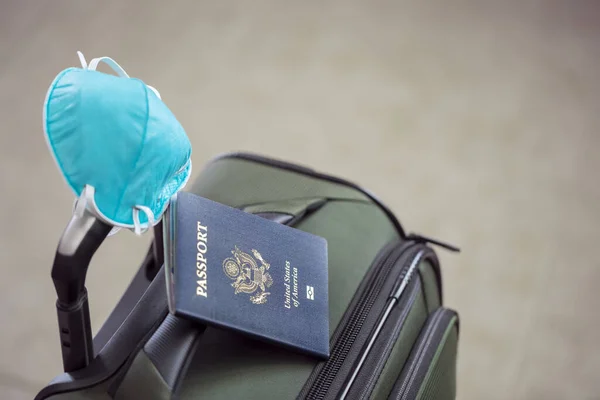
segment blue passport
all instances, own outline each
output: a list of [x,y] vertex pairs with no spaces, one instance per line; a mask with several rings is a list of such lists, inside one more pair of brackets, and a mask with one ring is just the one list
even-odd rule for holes
[[164,218],[165,264],[169,308],[171,313],[177,316],[232,330],[324,359],[329,357],[328,279],[327,244],[325,239],[209,200],[190,193],[182,192],[174,196]]

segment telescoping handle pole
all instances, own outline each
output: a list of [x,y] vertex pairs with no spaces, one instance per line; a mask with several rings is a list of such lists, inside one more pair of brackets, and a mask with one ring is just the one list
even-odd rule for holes
[[85,280],[88,267],[92,257],[110,231],[112,227],[102,222],[86,210],[81,216],[74,215],[71,219],[60,240],[51,273],[58,299],[56,304],[63,362],[64,372],[70,372],[86,367],[94,356],[87,291],[85,287]]

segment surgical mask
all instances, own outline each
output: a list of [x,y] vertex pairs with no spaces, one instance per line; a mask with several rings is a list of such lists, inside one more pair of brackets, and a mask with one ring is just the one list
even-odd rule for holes
[[[173,195],[184,187],[191,173],[191,144],[182,126],[161,99],[157,90],[138,79],[132,78],[113,60],[107,57],[95,58],[87,64],[82,54],[78,53],[83,68],[69,68],[58,74],[48,89],[43,111],[43,126],[48,145],[64,178],[77,197],[75,212],[82,213],[86,209],[105,222],[118,228],[128,228],[139,234],[158,222]],[[116,72],[117,76],[96,71],[97,66],[103,61]]]

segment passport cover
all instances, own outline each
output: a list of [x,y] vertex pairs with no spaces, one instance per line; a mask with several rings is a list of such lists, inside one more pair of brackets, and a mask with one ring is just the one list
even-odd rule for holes
[[324,359],[329,357],[328,279],[327,244],[325,239],[212,201],[187,192],[179,192],[171,201],[164,223],[165,257],[169,310],[174,315],[241,332],[256,338],[276,343]]

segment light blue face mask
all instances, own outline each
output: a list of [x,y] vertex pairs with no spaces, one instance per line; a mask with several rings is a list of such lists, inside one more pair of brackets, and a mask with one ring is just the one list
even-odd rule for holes
[[[138,234],[157,223],[164,212],[172,195],[184,187],[191,173],[191,145],[183,128],[161,99],[158,91],[138,79],[130,78],[122,68],[110,58],[105,57],[93,59],[88,66],[82,54],[78,52],[83,68],[68,68],[57,75],[48,90],[44,106],[43,126],[48,145],[63,176],[78,198],[75,213],[82,213],[86,208],[100,219],[116,227],[132,229]],[[106,62],[119,76],[111,75],[95,71],[100,62]]]

